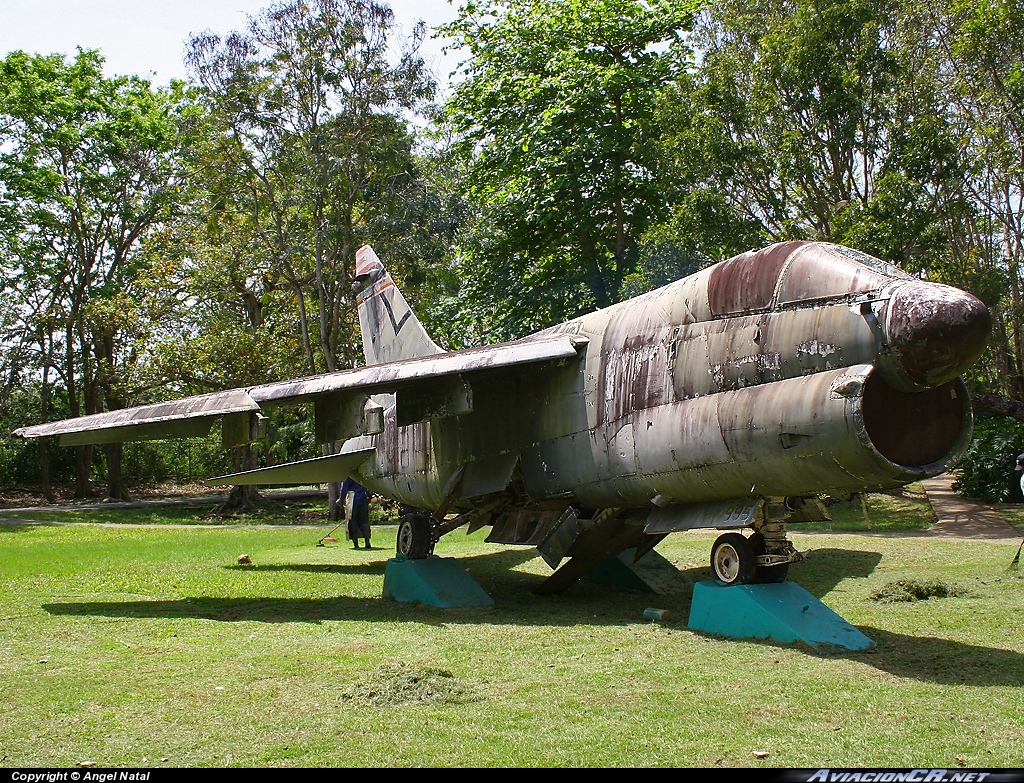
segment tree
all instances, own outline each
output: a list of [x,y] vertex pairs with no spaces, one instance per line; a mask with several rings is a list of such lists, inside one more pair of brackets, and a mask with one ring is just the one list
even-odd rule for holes
[[916,79],[922,55],[903,41],[899,6],[886,0],[740,0],[715,4],[702,14],[693,39],[702,56],[698,70],[679,79],[665,103],[666,146],[686,193],[705,192],[720,213],[759,231],[762,242],[803,238],[848,241],[913,269],[927,268],[941,252],[936,201],[944,183],[956,175],[955,146],[933,97]]
[[[223,175],[221,197],[246,214],[246,222],[261,245],[262,279],[291,292],[308,372],[334,371],[355,365],[359,346],[351,282],[356,249],[367,240],[386,247],[394,216],[405,208],[418,185],[410,135],[402,112],[410,112],[432,96],[434,86],[416,52],[424,30],[418,26],[407,50],[393,63],[388,48],[395,20],[388,6],[362,0],[312,0],[276,4],[252,19],[247,34],[233,33],[223,39],[211,32],[192,37],[186,59],[205,91],[205,104],[225,127],[216,159]],[[338,514],[331,485],[331,514]]]
[[[67,390],[73,417],[121,407],[132,402],[131,369],[140,356],[129,349],[131,331],[139,327],[132,285],[142,272],[137,251],[151,229],[171,214],[183,179],[176,150],[190,118],[183,108],[183,84],[155,91],[147,81],[133,77],[104,78],[100,53],[80,50],[72,63],[60,55],[42,56],[13,51],[0,64],[0,209],[11,228],[4,236],[12,274],[31,290],[46,293],[36,308],[24,309],[25,333],[35,335],[45,377],[52,366]],[[108,462],[108,497],[122,497],[119,443],[104,448]],[[76,496],[88,495],[93,448],[78,447]]]
[[959,141],[968,168],[962,186],[973,208],[956,248],[958,257],[947,275],[956,283],[958,277],[983,275],[992,282],[993,295],[990,300],[996,319],[993,342],[987,356],[988,386],[1018,402],[1024,402],[1024,299],[1022,293],[1024,266],[1024,4],[1017,0],[982,0],[970,3],[959,0],[926,2],[919,13],[931,33],[932,74],[951,111],[950,125]]
[[478,328],[489,337],[508,338],[619,299],[624,279],[636,269],[641,235],[664,213],[663,184],[656,155],[659,132],[655,109],[658,92],[688,60],[678,32],[688,25],[693,4],[688,2],[620,0],[485,0],[464,5],[457,20],[440,30],[470,52],[463,75],[445,109],[469,164],[463,188],[475,211],[472,228],[461,242],[466,298],[476,303]]

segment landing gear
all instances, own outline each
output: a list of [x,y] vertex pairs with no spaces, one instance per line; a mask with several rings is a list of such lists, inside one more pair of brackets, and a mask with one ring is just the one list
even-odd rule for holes
[[752,521],[753,534],[747,537],[735,532],[723,534],[714,543],[711,555],[711,565],[713,576],[725,585],[782,583],[786,579],[790,563],[804,560],[804,555],[798,552],[786,536],[786,519],[800,515],[808,517],[808,504],[804,503],[795,509],[790,507],[789,502],[774,502],[767,505],[763,514]]
[[764,560],[771,560],[771,557],[766,558],[767,550],[765,536],[760,533],[754,533],[747,540],[753,550],[758,563],[756,567],[753,582],[763,584],[780,583],[784,582],[788,573],[789,562],[784,562],[773,565],[761,565]]
[[756,570],[756,556],[749,540],[739,533],[727,533],[718,537],[713,545],[710,559],[713,576],[727,586],[748,583],[752,580]]
[[402,517],[399,526],[396,549],[398,554],[411,559],[424,559],[432,552],[434,543],[431,526],[431,516],[424,513],[409,513]]

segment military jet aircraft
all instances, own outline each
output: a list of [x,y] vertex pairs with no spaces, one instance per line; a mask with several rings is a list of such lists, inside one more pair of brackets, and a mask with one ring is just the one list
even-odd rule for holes
[[338,454],[216,478],[211,484],[320,483],[353,476],[373,491],[420,510],[402,518],[396,549],[412,559],[428,556],[441,536],[461,527],[491,526],[487,541],[536,546],[554,571],[540,591],[561,592],[606,557],[634,548],[637,560],[671,532],[704,527],[726,530],[713,544],[710,560],[714,575],[725,584],[781,581],[800,556],[786,536],[786,524],[826,518],[818,495],[890,488],[944,472],[960,458],[971,440],[971,404],[960,374],[981,355],[990,334],[990,315],[981,301],[955,288],[914,279],[892,265],[849,248],[819,242],[786,242],[731,258],[659,289],[512,342],[445,353],[432,341],[370,246],[358,250],[356,288],[366,367],[21,428],[23,437],[59,435],[61,444],[99,443],[203,435],[219,417],[226,447],[260,439],[266,407],[312,402],[318,443],[344,442]]

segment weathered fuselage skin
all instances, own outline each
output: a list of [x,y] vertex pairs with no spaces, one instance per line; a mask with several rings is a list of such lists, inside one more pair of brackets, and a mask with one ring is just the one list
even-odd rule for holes
[[921,282],[878,260],[833,244],[790,242],[735,257],[649,293],[546,330],[527,340],[558,333],[587,338],[579,358],[509,376],[508,372],[474,373],[468,412],[399,427],[392,399],[377,398],[386,405],[384,432],[351,440],[345,450],[374,445],[377,453],[361,467],[360,480],[379,493],[422,508],[438,507],[450,477],[461,465],[473,466],[462,480],[461,502],[502,490],[517,463],[525,504],[557,498],[581,508],[651,508],[739,498],[778,498],[899,486],[944,471],[957,461],[971,440],[972,418],[968,395],[959,375],[978,358],[989,336],[989,313],[978,299],[951,287]]

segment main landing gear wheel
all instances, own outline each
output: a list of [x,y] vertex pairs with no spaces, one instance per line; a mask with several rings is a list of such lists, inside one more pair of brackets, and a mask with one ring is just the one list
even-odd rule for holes
[[753,580],[756,568],[756,557],[753,548],[747,538],[738,533],[726,533],[717,538],[712,548],[710,561],[713,576],[727,586],[749,583]]
[[429,555],[432,547],[430,519],[428,515],[419,513],[413,513],[403,516],[400,522],[398,533],[396,550],[398,555],[403,555],[410,559],[424,559]]
[[[773,566],[756,566],[753,582],[763,584],[782,583],[786,579],[789,567],[789,562]],[[760,533],[754,533],[747,540],[753,549],[755,558],[766,553],[765,537]]]

